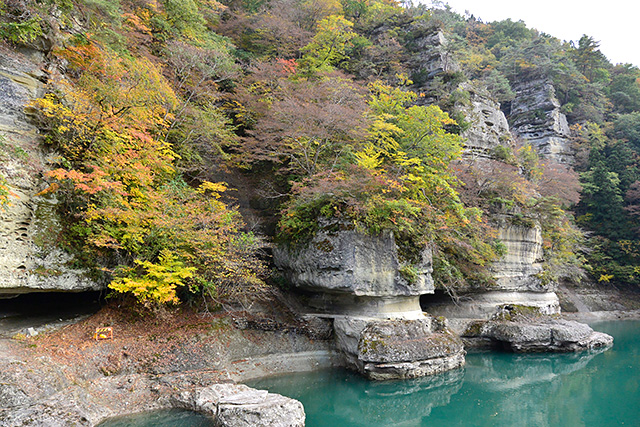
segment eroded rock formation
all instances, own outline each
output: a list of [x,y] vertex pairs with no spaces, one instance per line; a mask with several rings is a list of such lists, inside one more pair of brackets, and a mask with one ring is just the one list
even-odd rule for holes
[[[506,305],[489,321],[472,322],[462,334],[463,338],[472,344],[481,343],[492,347],[496,346],[516,352],[573,352],[603,348],[612,345],[614,339],[606,334],[595,331],[586,324],[545,316],[540,316],[540,313],[531,313],[536,310],[531,307]],[[522,314],[527,311],[529,315]]]
[[[474,289],[461,294],[458,304],[449,300],[442,302],[431,302],[426,300],[425,307],[429,312],[455,319],[488,319],[496,313],[500,307],[506,304],[520,305],[533,307],[539,312],[545,314],[556,314],[560,312],[559,300],[554,291],[556,286],[552,283],[545,283],[541,280],[543,251],[542,246],[542,232],[539,225],[515,224],[505,216],[498,227],[500,241],[506,246],[506,252],[504,256],[493,264],[490,269],[496,281],[495,285],[486,288]],[[452,325],[456,331],[461,332],[453,320]]]
[[379,319],[347,318],[336,319],[334,324],[337,346],[345,355],[348,365],[355,368],[370,379],[376,380],[413,378],[441,373],[463,366],[465,353],[461,339],[449,330],[444,319],[439,320],[428,316],[418,319]]
[[[343,353],[347,365],[372,379],[412,378],[443,372],[464,365],[464,350],[461,342],[448,328],[444,320],[435,320],[421,311],[419,303],[420,295],[434,292],[430,251],[424,250],[419,265],[410,265],[401,261],[392,233],[388,232],[378,236],[369,236],[339,224],[324,224],[321,230],[305,247],[294,249],[282,246],[273,251],[275,261],[289,282],[309,294],[310,305],[324,316],[333,318],[337,348]],[[408,277],[402,270],[410,266],[415,275]]]
[[569,139],[570,131],[566,117],[560,110],[560,104],[555,95],[555,90],[552,84],[547,80],[543,79],[525,80],[519,81],[515,86],[516,96],[511,105],[510,117],[511,129],[517,136],[530,143],[544,157],[561,163],[572,164],[574,154]]
[[506,246],[506,254],[490,268],[496,279],[496,286],[463,294],[457,303],[450,300],[431,304],[426,300],[425,306],[428,311],[448,317],[453,330],[464,338],[467,347],[498,347],[518,352],[551,351],[560,352],[590,350],[611,345],[613,340],[609,335],[595,332],[587,325],[551,317],[560,313],[560,307],[554,283],[544,283],[540,277],[542,256],[542,235],[539,225],[514,224],[504,220],[499,229],[500,239]]
[[491,151],[500,145],[509,145],[512,138],[507,120],[499,105],[494,101],[488,91],[479,85],[466,82],[460,85],[459,89],[469,94],[468,102],[457,104],[456,109],[464,114],[465,120],[470,123],[470,127],[461,134],[464,139],[465,150],[464,155],[469,158],[480,157],[487,158],[491,157]]
[[60,248],[61,222],[56,210],[57,199],[52,195],[44,195],[43,192],[49,185],[44,178],[44,173],[50,169],[51,156],[46,155],[41,149],[38,131],[30,122],[28,117],[29,105],[35,98],[44,94],[42,81],[46,76],[37,60],[15,52],[0,52],[0,154],[2,158],[0,172],[12,194],[9,197],[9,204],[0,208],[0,295],[45,291],[76,291],[99,290],[101,286],[88,278],[85,273],[72,267],[73,257]]
[[199,388],[191,392],[185,392],[174,398],[177,406],[205,414],[213,418],[217,426],[242,427],[259,427],[263,426],[284,427],[305,427],[305,415],[303,406],[299,401],[274,393],[270,393],[265,390],[257,390],[241,384],[215,384],[205,388]]
[[[431,254],[427,249],[423,252],[421,262],[417,265],[410,265],[400,260],[397,247],[392,232],[386,232],[378,236],[369,236],[359,232],[352,227],[334,223],[323,223],[320,230],[309,243],[301,247],[281,246],[274,248],[274,263],[279,267],[287,282],[304,291],[310,292],[310,304],[319,310],[334,314],[367,315],[377,316],[398,314],[402,317],[421,315],[418,296],[434,292],[434,288],[432,276]],[[410,267],[416,276],[409,277],[403,271]]]

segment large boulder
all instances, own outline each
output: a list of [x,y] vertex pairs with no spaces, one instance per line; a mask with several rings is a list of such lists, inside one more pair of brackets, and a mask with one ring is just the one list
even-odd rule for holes
[[503,348],[516,352],[573,352],[603,348],[612,345],[614,339],[606,334],[594,331],[588,325],[573,321],[549,318],[541,318],[541,319],[525,321],[521,320],[515,321],[489,321],[480,325],[476,324],[464,333],[465,338],[480,338],[487,339]]
[[464,325],[464,330],[460,334],[468,347],[498,347],[516,352],[575,352],[609,347],[613,342],[613,338],[606,334],[594,331],[589,325],[546,315],[534,307],[529,306],[503,305],[490,320],[477,320],[458,324],[458,326]]
[[334,323],[337,346],[346,356],[347,365],[371,379],[378,380],[413,378],[440,373],[463,366],[465,353],[461,340],[447,328],[444,319],[436,319],[426,316],[420,319],[385,319],[346,318],[336,319]]
[[303,405],[298,401],[278,394],[270,393],[264,390],[257,390],[244,385],[228,384],[215,384],[209,387],[197,389],[193,392],[184,394],[177,400],[187,409],[206,414],[214,418],[217,426],[227,427],[305,427],[305,415]]

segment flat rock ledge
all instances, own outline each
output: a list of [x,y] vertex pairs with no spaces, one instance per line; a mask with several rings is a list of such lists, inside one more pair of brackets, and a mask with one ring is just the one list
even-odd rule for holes
[[575,352],[605,348],[613,345],[613,338],[606,334],[594,331],[588,325],[574,321],[550,318],[542,318],[529,321],[520,320],[514,321],[495,320],[471,322],[462,334],[463,339],[472,346],[477,347],[479,342],[486,345],[499,346],[505,349],[520,353],[537,352]]
[[214,419],[217,426],[242,427],[259,427],[263,426],[284,427],[303,427],[305,423],[305,414],[303,406],[299,401],[277,394],[251,388],[245,385],[227,384],[216,384],[208,387],[197,389],[192,392],[185,392],[175,398],[176,406],[208,415]]
[[163,409],[185,409],[204,414],[212,418],[214,425],[221,427],[260,427],[264,426],[285,427],[303,427],[305,423],[305,414],[303,406],[299,401],[263,390],[257,390],[242,384],[218,383],[202,387],[188,387],[193,380],[184,376],[170,377],[150,377],[137,375],[101,379],[92,384],[74,386],[55,394],[40,402],[31,402],[17,407],[0,409],[0,427],[16,427],[21,426],[40,427],[95,426],[110,418]]
[[352,318],[336,319],[334,323],[337,346],[344,354],[347,366],[357,371],[372,380],[408,379],[437,374],[461,367],[465,364],[465,352],[461,339],[449,330],[444,319],[425,317],[421,319],[374,319]]

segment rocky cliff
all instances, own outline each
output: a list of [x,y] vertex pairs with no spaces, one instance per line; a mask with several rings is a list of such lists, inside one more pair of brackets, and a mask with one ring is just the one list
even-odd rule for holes
[[560,163],[572,164],[574,153],[569,139],[570,131],[566,117],[560,110],[560,104],[555,95],[555,90],[552,84],[545,78],[518,81],[514,86],[516,94],[515,98],[511,104],[511,110],[509,116],[512,130],[516,136],[531,144],[543,157],[551,159]]
[[461,294],[459,304],[452,301],[438,302],[432,302],[427,298],[423,298],[426,310],[435,314],[453,318],[465,318],[488,319],[498,311],[500,307],[506,304],[521,305],[533,307],[540,312],[546,314],[556,314],[560,312],[559,300],[554,291],[554,283],[543,283],[539,276],[542,271],[543,243],[540,225],[513,224],[507,215],[500,219],[498,230],[498,238],[505,246],[506,252],[500,259],[494,262],[490,269],[496,281],[495,285],[488,288],[477,289]]
[[460,134],[464,139],[465,150],[464,154],[468,159],[477,157],[490,158],[492,150],[501,145],[510,145],[512,140],[508,122],[498,103],[494,101],[489,93],[481,84],[466,82],[460,85],[459,89],[469,94],[469,100],[456,106],[456,110],[462,113],[469,124],[469,128]]
[[0,209],[0,248],[2,255],[0,259],[0,295],[42,291],[75,291],[98,290],[101,286],[86,276],[84,272],[73,268],[73,257],[60,248],[61,221],[56,208],[57,200],[52,194],[47,195],[46,190],[49,186],[44,175],[54,154],[47,154],[42,149],[38,129],[31,124],[29,118],[29,104],[37,97],[42,95],[47,75],[43,69],[45,60],[40,52],[29,49],[26,54],[3,49],[0,53],[0,154],[3,160],[0,166],[0,172],[10,192],[8,204]]
[[[411,313],[419,313],[419,296],[434,292],[430,251],[426,250],[420,265],[410,265],[401,261],[393,235],[389,230],[379,236],[369,236],[343,224],[323,223],[320,230],[309,243],[301,247],[292,247],[284,245],[274,248],[274,260],[287,282],[304,291],[311,291],[311,304],[321,310],[333,313],[368,315],[398,314],[405,317]],[[409,268],[416,276],[404,274]]]

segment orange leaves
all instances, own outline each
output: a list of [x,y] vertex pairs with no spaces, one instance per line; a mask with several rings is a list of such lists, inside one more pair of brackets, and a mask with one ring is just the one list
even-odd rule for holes
[[286,76],[291,74],[295,74],[297,72],[298,64],[296,60],[294,59],[283,59],[281,58],[276,60],[277,64],[282,67],[282,74]]
[[53,183],[50,185],[45,189],[39,192],[35,195],[36,197],[43,196],[54,193],[61,187],[58,183]]
[[[239,213],[222,202],[219,195],[227,189],[225,184],[204,181],[198,188],[189,187],[177,174],[173,163],[179,157],[165,137],[186,109],[179,109],[176,95],[159,68],[147,58],[120,54],[94,41],[90,36],[78,37],[65,48],[55,53],[69,62],[75,84],[67,86],[63,97],[48,94],[35,102],[40,128],[47,129],[46,141],[57,150],[59,167],[47,175],[55,182],[41,194],[59,191],[68,222],[71,243],[102,271],[117,274],[110,287],[115,291],[131,293],[143,303],[158,304],[177,302],[177,290],[185,287],[194,291],[202,287],[212,294],[218,285],[258,287],[265,272],[263,264],[254,255],[261,242],[252,235],[239,232],[243,225]],[[236,69],[225,43],[217,48],[193,48],[183,57],[185,85],[194,80],[199,86],[230,77]],[[127,15],[127,24],[141,33],[147,30],[144,15]],[[214,132],[206,123],[212,117],[203,114],[197,133],[205,135]],[[228,127],[227,121],[219,120],[214,130]],[[287,62],[287,67],[294,67],[295,62]],[[208,4],[213,8],[217,3],[211,0]]]
[[[48,177],[61,181],[69,180],[73,185],[75,190],[89,195],[93,195],[105,191],[113,191],[120,194],[124,194],[122,182],[112,181],[108,179],[108,174],[99,168],[94,166],[90,173],[85,173],[74,170],[57,169],[47,173]],[[58,184],[54,184],[45,191],[53,188]]]
[[54,54],[67,60],[72,70],[80,74],[86,72],[103,76],[107,75],[107,63],[104,57],[102,49],[92,40],[92,35],[88,34],[83,37],[79,36],[76,40],[76,44],[69,45],[64,49],[54,51]]
[[151,18],[151,14],[149,10],[142,8],[138,8],[135,14],[131,13],[125,13],[121,16],[125,19],[125,24],[129,25],[133,30],[149,36],[153,35],[151,29],[147,24],[150,18]]
[[77,73],[76,90],[68,95],[72,100],[85,98],[91,100],[91,109],[73,108],[78,113],[91,114],[90,119],[116,128],[133,124],[139,129],[152,129],[166,125],[165,121],[168,113],[177,103],[176,96],[158,68],[146,58],[133,58],[120,55],[94,41],[90,34],[82,38],[76,38],[75,43],[71,43],[61,50],[56,50],[55,54],[69,61],[70,67]]

